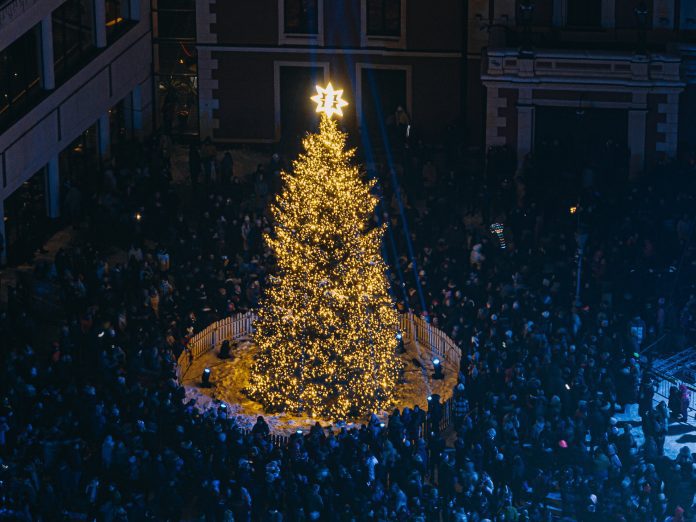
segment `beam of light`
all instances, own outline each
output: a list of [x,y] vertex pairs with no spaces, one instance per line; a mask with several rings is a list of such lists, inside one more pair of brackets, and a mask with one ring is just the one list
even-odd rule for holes
[[[384,112],[381,105],[381,98],[373,76],[368,73],[368,79],[373,97],[375,101],[375,109],[377,113],[377,119],[379,126],[380,135],[383,146],[386,159],[399,208],[399,212],[403,226],[403,231],[416,283],[416,289],[418,293],[421,309],[425,312],[428,310],[422,289],[417,262],[411,237],[403,201],[401,194],[401,188],[396,173],[393,156],[391,150],[390,141],[386,130],[384,118]],[[363,110],[359,106],[357,110]]]

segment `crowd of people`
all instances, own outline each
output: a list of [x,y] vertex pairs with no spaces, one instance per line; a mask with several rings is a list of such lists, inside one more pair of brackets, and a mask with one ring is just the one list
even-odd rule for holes
[[[677,522],[695,519],[696,461],[687,446],[674,458],[665,457],[665,438],[678,421],[689,420],[689,389],[677,390],[669,403],[655,401],[655,384],[646,368],[659,349],[692,343],[696,300],[693,282],[694,167],[664,162],[642,180],[605,191],[583,176],[572,202],[560,202],[539,196],[540,174],[533,161],[517,173],[512,169],[493,183],[456,153],[414,143],[403,149],[397,166],[370,163],[368,175],[377,177],[381,201],[374,220],[389,223],[384,246],[395,301],[401,310],[411,309],[448,334],[463,350],[452,405],[453,429],[439,431],[439,403],[393,411],[386,424],[374,415],[358,428],[315,426],[307,433],[296,432],[285,444],[274,444],[263,418],[247,433],[222,403],[202,412],[188,399],[176,376],[176,362],[190,336],[218,318],[255,308],[274,262],[261,237],[270,227],[266,204],[280,188],[279,171],[289,165],[276,153],[253,172],[238,172],[230,153],[219,153],[210,141],[188,149],[189,180],[173,183],[174,146],[165,135],[118,150],[94,194],[74,197],[67,212],[72,225],[84,229],[84,242],[59,251],[53,263],[36,267],[32,286],[12,290],[0,320],[3,362],[0,377],[0,520],[197,521],[436,521],[483,522],[551,520]],[[579,290],[576,296],[578,236],[587,235]],[[494,221],[504,224],[504,242],[487,228]],[[635,407],[638,419],[625,415]],[[54,331],[44,325],[57,319]]]

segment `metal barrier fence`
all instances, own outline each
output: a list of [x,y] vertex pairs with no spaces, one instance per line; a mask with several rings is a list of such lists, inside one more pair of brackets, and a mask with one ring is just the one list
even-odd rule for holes
[[[224,340],[237,340],[245,337],[253,333],[253,324],[257,317],[253,310],[247,313],[225,318],[210,325],[200,332],[194,335],[188,342],[185,351],[180,354],[177,363],[177,375],[179,382],[182,382],[193,361],[205,353],[213,349]],[[452,371],[459,371],[461,351],[457,344],[439,329],[434,327],[422,318],[410,312],[399,315],[399,328],[405,337],[424,346],[429,349],[431,353],[442,359],[442,365]],[[440,426],[441,431],[447,429],[452,423],[453,402],[451,398],[442,403]],[[274,434],[271,439],[280,443],[287,443],[288,437],[281,435]],[[424,425],[424,429],[430,429]]]
[[656,394],[666,399],[669,399],[669,392],[671,387],[678,387],[682,384],[685,384],[690,393],[690,400],[688,409],[693,413],[696,409],[696,387],[687,383],[681,381],[673,377],[656,370],[652,370],[651,373],[658,382]]

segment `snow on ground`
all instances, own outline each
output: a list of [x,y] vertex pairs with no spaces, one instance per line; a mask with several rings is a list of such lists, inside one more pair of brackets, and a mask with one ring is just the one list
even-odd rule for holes
[[[696,453],[696,426],[681,422],[671,421],[669,427],[664,448],[665,455],[671,459],[675,459],[680,449],[684,446],[688,446],[691,453]],[[631,424],[633,427],[632,433],[640,447],[645,441],[641,426],[641,420],[638,414],[638,404],[631,404],[626,406],[625,411],[614,415],[617,420],[617,425],[621,430],[625,424]],[[660,397],[656,396],[654,401],[656,406],[663,399]]]
[[[218,348],[200,356],[183,376],[183,383],[186,390],[186,401],[193,399],[200,410],[205,411],[211,408],[218,408],[220,404],[225,403],[230,415],[236,415],[238,424],[244,428],[251,428],[259,415],[263,415],[274,433],[289,434],[301,428],[308,429],[318,421],[323,426],[342,424],[339,420],[306,417],[286,414],[269,415],[264,412],[261,404],[248,398],[244,391],[248,385],[251,367],[258,347],[250,340],[242,340],[231,351],[231,358],[226,360],[218,359]],[[427,396],[431,393],[440,395],[443,401],[451,397],[453,388],[457,380],[456,372],[447,365],[444,380],[432,380],[432,364],[428,360],[422,361],[415,346],[411,343],[406,343],[406,353],[400,356],[405,363],[404,383],[400,388],[395,404],[397,408],[412,407],[416,404],[427,410]],[[200,385],[202,372],[206,367],[211,369],[211,388],[204,388]],[[366,419],[353,419],[353,422],[348,421],[346,425],[359,424]],[[421,357],[428,357],[427,351],[421,346],[420,351]],[[420,360],[420,368],[413,360]],[[382,412],[381,417],[386,417],[387,412]],[[423,365],[427,371],[423,371]]]
[[[243,428],[251,428],[259,415],[263,415],[274,433],[289,434],[301,428],[308,429],[317,421],[324,426],[341,425],[340,421],[283,414],[268,415],[264,413],[262,405],[248,398],[243,391],[247,385],[257,346],[248,340],[243,340],[232,349],[232,359],[222,360],[217,357],[217,349],[201,356],[193,364],[182,380],[186,390],[186,401],[194,400],[201,411],[219,407],[222,402],[226,404],[230,415],[236,415],[238,424]],[[427,410],[427,397],[430,392],[440,394],[443,401],[451,397],[457,376],[452,365],[446,365],[445,380],[431,380],[432,366],[426,359],[426,373],[414,363],[414,359],[419,359],[418,350],[412,343],[406,343],[406,353],[401,356],[405,364],[404,385],[400,388],[395,407],[402,409],[416,404]],[[692,453],[696,453],[696,426],[678,422],[671,422],[665,445],[665,455],[674,460],[681,447],[687,445]],[[627,423],[633,426],[633,434],[640,446],[644,441],[637,404],[627,405],[625,412],[615,414],[620,429]],[[211,368],[212,388],[201,388],[200,377],[205,367]],[[421,360],[429,356],[426,349],[420,345]],[[360,424],[365,419],[355,419],[346,423],[349,427],[354,423]],[[656,395],[656,404],[662,399]],[[382,412],[381,417],[386,417],[387,412]]]

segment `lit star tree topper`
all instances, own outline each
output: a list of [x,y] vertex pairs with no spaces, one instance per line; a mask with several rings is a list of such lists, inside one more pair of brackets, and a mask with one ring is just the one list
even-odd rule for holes
[[359,417],[391,408],[401,376],[402,365],[396,354],[398,318],[390,293],[385,264],[381,251],[385,228],[375,224],[374,213],[378,200],[374,192],[374,181],[367,181],[362,170],[354,162],[355,151],[346,149],[347,135],[339,130],[337,121],[328,116],[340,108],[340,91],[319,99],[326,108],[321,117],[319,133],[309,133],[303,141],[304,151],[294,163],[292,172],[282,172],[283,188],[271,207],[273,227],[264,239],[276,258],[276,268],[263,295],[255,327],[254,339],[259,349],[250,379],[249,394],[269,411],[282,411],[340,419]]
[[348,102],[342,99],[343,90],[335,90],[330,82],[329,82],[325,89],[318,85],[316,86],[317,94],[310,99],[317,104],[316,113],[322,113],[330,118],[335,114],[341,118],[343,115],[342,108],[348,105]]

